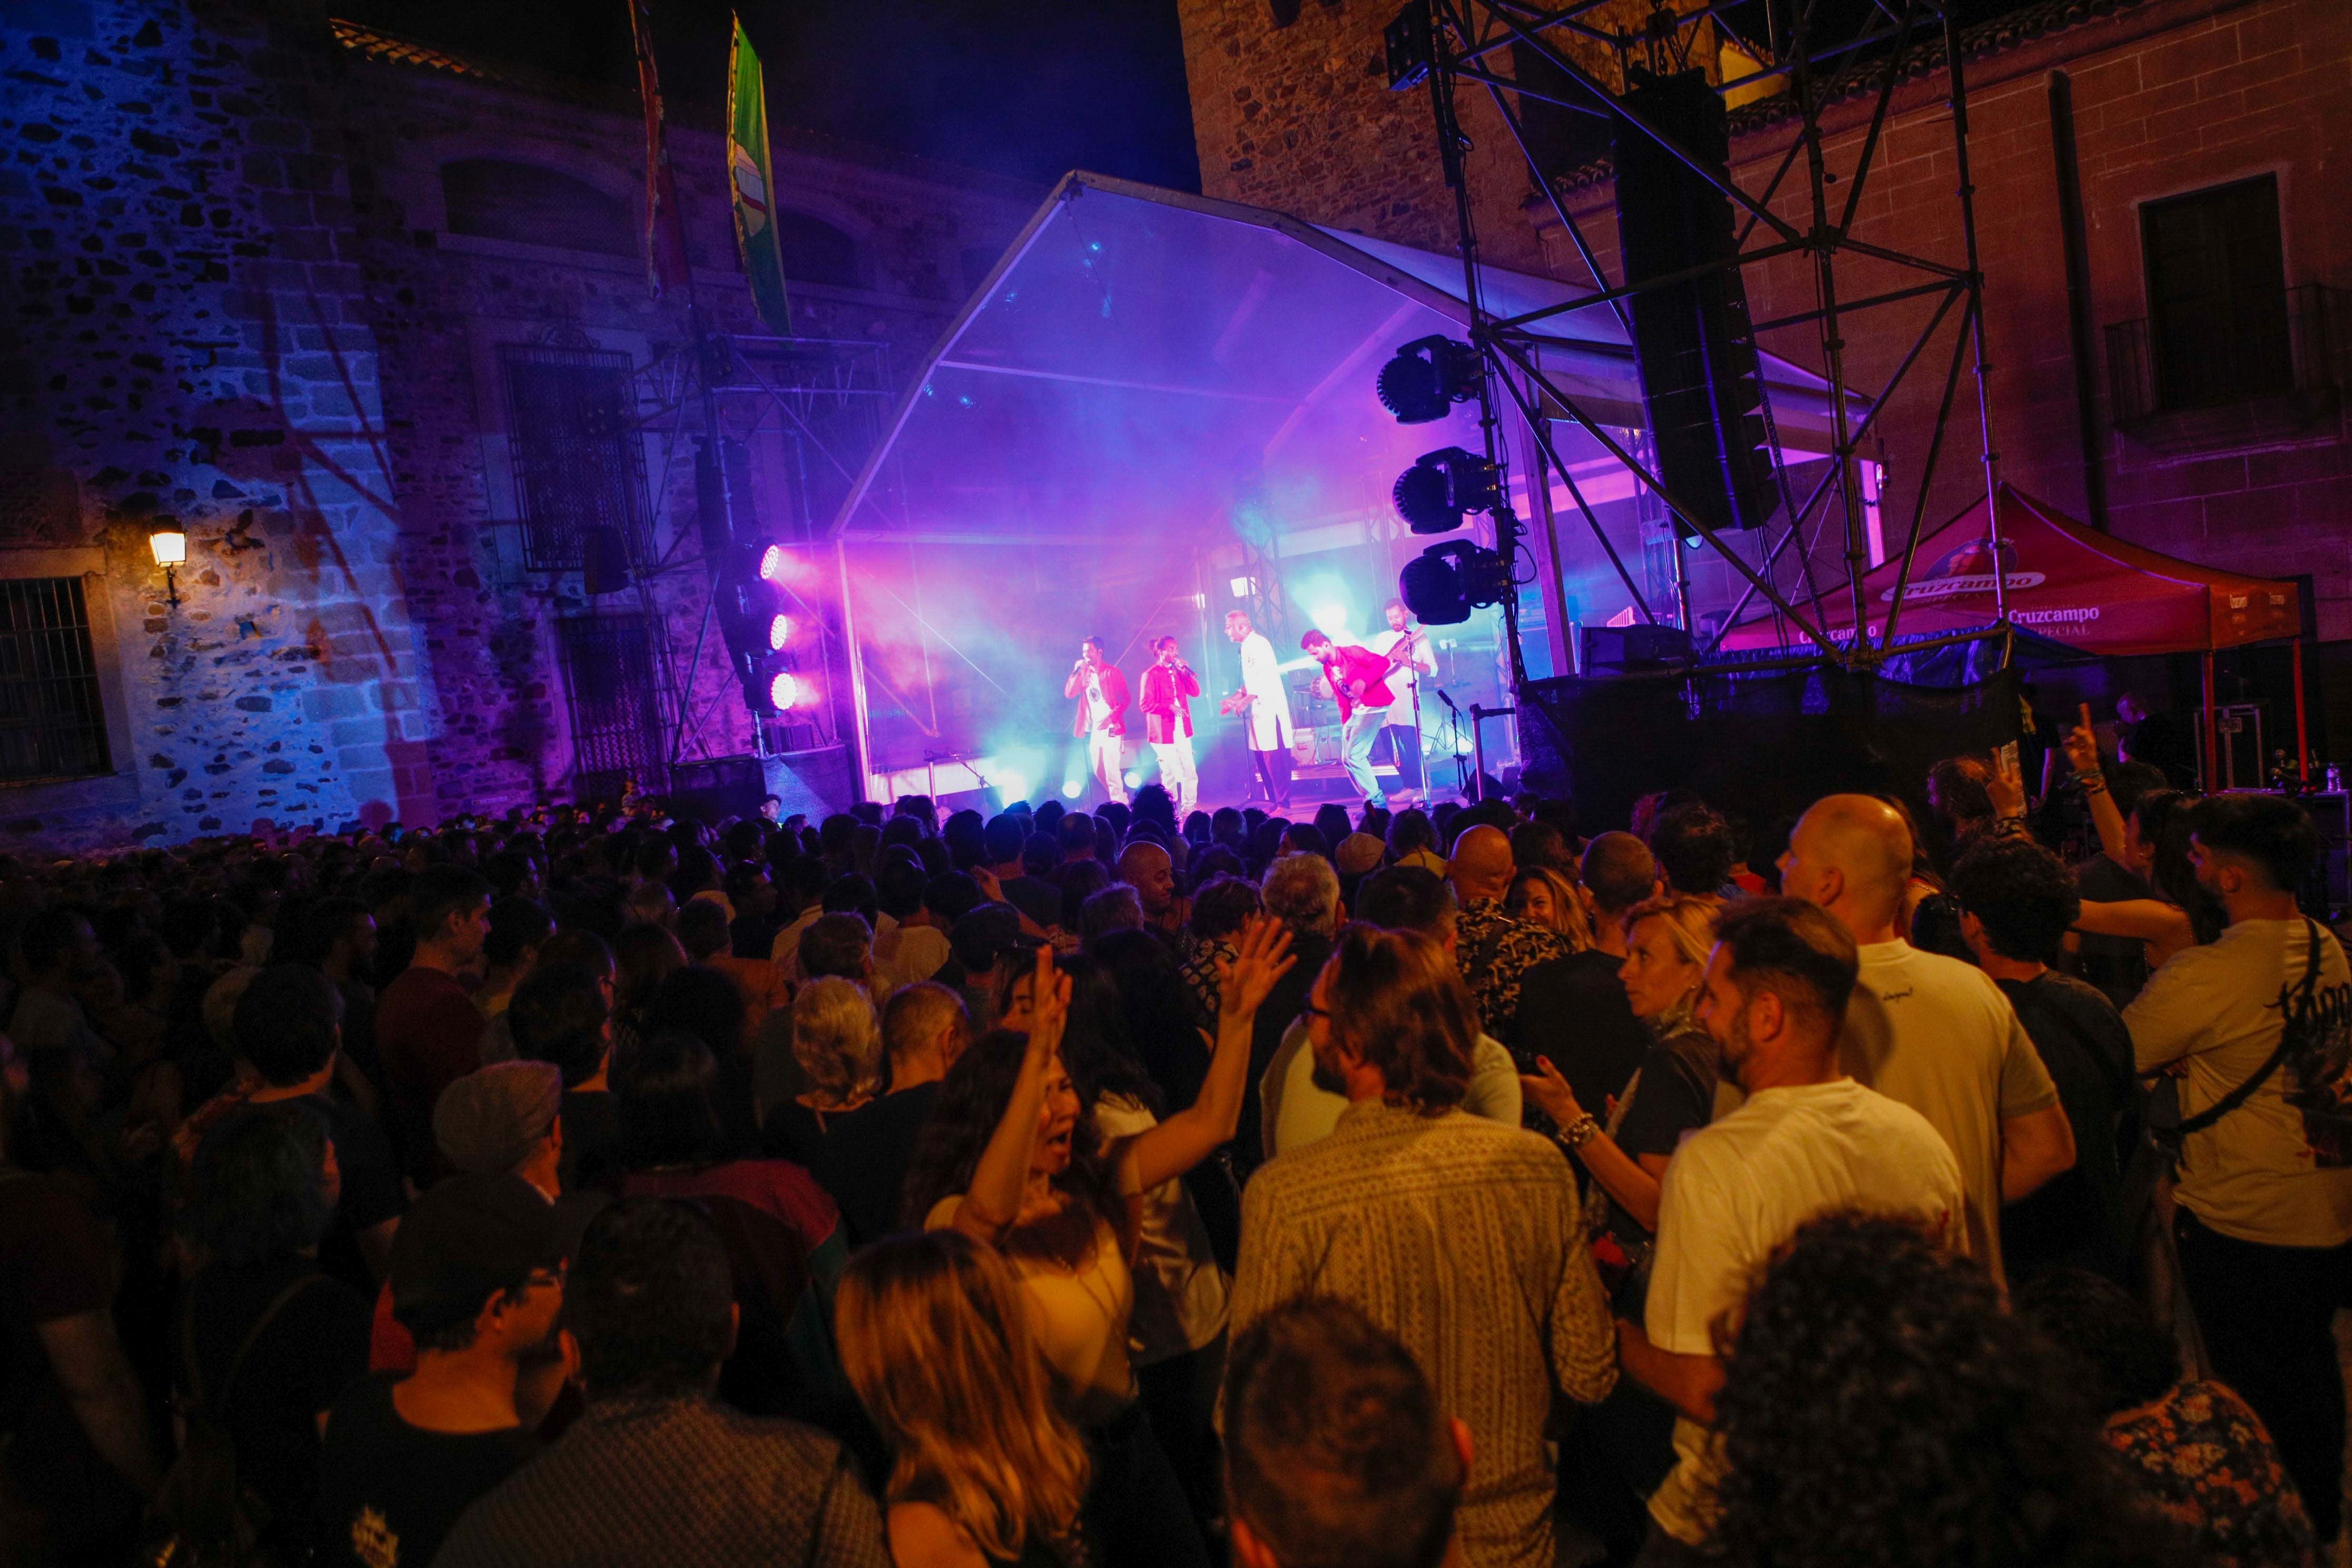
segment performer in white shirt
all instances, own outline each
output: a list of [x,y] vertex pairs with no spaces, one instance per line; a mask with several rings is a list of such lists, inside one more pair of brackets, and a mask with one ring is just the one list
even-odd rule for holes
[[1267,637],[1253,629],[1248,616],[1239,610],[1229,612],[1225,619],[1226,636],[1240,647],[1242,689],[1220,702],[1221,713],[1244,715],[1257,777],[1268,803],[1276,810],[1289,809],[1292,776],[1288,749],[1292,736],[1292,720],[1276,652]]
[[1410,614],[1401,600],[1391,599],[1384,610],[1388,628],[1370,638],[1364,646],[1382,656],[1395,659],[1399,644],[1410,637],[1416,639],[1408,658],[1386,681],[1397,697],[1384,722],[1403,790],[1417,793],[1423,789],[1418,686],[1421,676],[1436,674],[1436,665],[1424,631],[1409,627]]

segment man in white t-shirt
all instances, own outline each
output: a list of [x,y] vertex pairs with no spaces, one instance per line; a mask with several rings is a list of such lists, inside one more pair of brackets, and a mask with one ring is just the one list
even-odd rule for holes
[[1101,640],[1087,637],[1082,644],[1082,653],[1066,681],[1065,696],[1076,701],[1073,735],[1087,740],[1090,767],[1110,800],[1124,805],[1129,799],[1125,779],[1126,714],[1132,699],[1124,675],[1108,660]]
[[1416,639],[1405,662],[1388,678],[1396,698],[1384,721],[1384,732],[1391,744],[1402,790],[1415,793],[1423,788],[1421,732],[1417,689],[1421,676],[1436,674],[1436,666],[1424,632],[1409,628],[1410,613],[1401,600],[1391,599],[1383,608],[1388,628],[1370,637],[1365,646],[1384,657],[1395,657],[1398,645],[1410,637]]
[[1996,1284],[2006,1284],[1999,1247],[2000,1205],[2024,1196],[2074,1164],[2075,1145],[2053,1082],[2007,998],[1981,969],[1913,947],[1898,934],[1897,921],[1914,858],[1910,827],[1895,809],[1867,795],[1827,795],[1804,814],[1780,862],[1783,892],[1821,906],[1858,944],[1859,982],[1840,1037],[1841,1066],[1851,1076],[1918,1111],[1943,1134],[1958,1163],[1968,1195],[1968,1252],[1985,1266]]
[[1713,1525],[1713,1485],[1721,1467],[1710,1425],[1724,1371],[1717,1353],[1716,1322],[1740,1306],[1756,1269],[1810,1217],[1846,1208],[1916,1218],[1942,1245],[1958,1252],[1967,1235],[1960,1169],[1937,1131],[1917,1113],[1842,1074],[1836,1043],[1858,968],[1851,936],[1823,910],[1791,898],[1736,902],[1721,915],[1696,1013],[1720,1048],[1723,1071],[1749,1095],[1743,1106],[1687,1137],[1668,1164],[1662,1188],[1657,1239],[1643,1323],[1618,1322],[1623,1372],[1675,1405],[1676,1466],[1648,1503],[1655,1529],[1643,1562],[1695,1561]]
[[[2231,794],[2198,802],[2191,816],[2191,860],[2200,886],[2221,901],[2231,923],[2215,943],[2186,949],[2162,966],[2123,1015],[2141,1071],[2185,1064],[2179,1096],[2184,1134],[2175,1222],[2182,1277],[2219,1378],[2242,1395],[2268,1428],[2299,1488],[2323,1547],[2341,1530],[2345,1395],[2331,1324],[2336,1309],[2352,1303],[2352,1119],[2347,1119],[2343,1055],[2352,1008],[2352,973],[2333,933],[2302,916],[2294,895],[2321,849],[2317,830],[2301,806],[2277,796]],[[2292,1041],[2284,1037],[2289,1015],[2306,1020]]]

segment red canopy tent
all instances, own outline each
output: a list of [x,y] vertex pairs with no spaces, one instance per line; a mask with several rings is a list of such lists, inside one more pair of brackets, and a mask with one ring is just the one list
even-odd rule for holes
[[[2203,654],[2206,757],[2213,757],[2213,656],[2216,650],[2284,637],[2294,637],[2298,765],[2307,758],[2298,584],[2229,573],[2133,545],[2085,525],[2006,484],[2000,489],[1999,542],[2008,619],[2013,624],[2100,658],[2195,651]],[[1982,627],[1997,617],[1988,503],[1981,500],[1920,542],[1895,628],[1904,636]],[[1723,649],[1741,650],[1811,645],[1794,626],[1768,618],[1742,623],[1723,638]],[[1864,578],[1869,637],[1881,638],[1895,597],[1901,561],[1892,558]],[[1822,629],[1835,637],[1852,636],[1851,597],[1841,585],[1818,605]]]

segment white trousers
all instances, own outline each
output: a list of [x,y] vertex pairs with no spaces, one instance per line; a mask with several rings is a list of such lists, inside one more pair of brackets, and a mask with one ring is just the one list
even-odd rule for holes
[[1124,737],[1098,729],[1088,733],[1090,768],[1105,789],[1110,801],[1124,805],[1129,801],[1124,777]]
[[1152,742],[1160,766],[1160,781],[1172,795],[1179,826],[1194,807],[1197,798],[1197,773],[1192,736],[1180,733],[1170,742]]

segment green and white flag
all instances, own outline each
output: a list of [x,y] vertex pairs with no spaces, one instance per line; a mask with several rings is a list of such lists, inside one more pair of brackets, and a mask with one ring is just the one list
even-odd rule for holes
[[765,106],[763,68],[739,17],[734,18],[728,108],[728,158],[735,226],[741,259],[758,312],[771,331],[784,337],[792,334],[785,278],[774,221],[772,165]]

